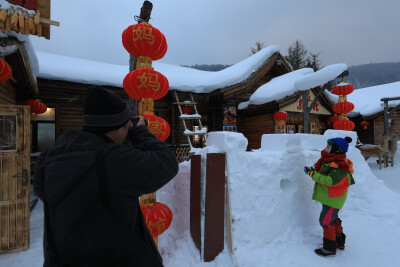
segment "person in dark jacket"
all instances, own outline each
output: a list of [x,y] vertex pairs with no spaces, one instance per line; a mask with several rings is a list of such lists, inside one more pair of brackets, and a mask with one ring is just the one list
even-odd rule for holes
[[166,145],[150,133],[143,117],[134,125],[131,119],[131,109],[119,96],[104,88],[92,86],[87,89],[84,106],[84,130],[67,130],[52,147],[40,154],[35,167],[34,176],[34,191],[43,202],[45,211],[44,240],[44,266],[52,266],[114,266],[163,266],[162,259],[145,223],[138,199],[140,195],[155,192],[175,177],[178,171],[178,164],[175,156]]
[[316,254],[322,256],[334,256],[337,248],[344,250],[345,246],[345,240],[346,236],[343,232],[341,219],[338,216],[339,211],[343,207],[346,200],[349,186],[355,183],[352,174],[354,173],[353,164],[350,160],[346,158],[346,153],[352,140],[350,137],[338,138],[327,139],[327,147],[321,153],[321,158],[314,164],[314,168],[305,167],[304,170],[307,175],[311,176],[315,184],[312,199],[322,203],[322,210],[320,214],[319,222],[323,229],[323,247],[315,250]]

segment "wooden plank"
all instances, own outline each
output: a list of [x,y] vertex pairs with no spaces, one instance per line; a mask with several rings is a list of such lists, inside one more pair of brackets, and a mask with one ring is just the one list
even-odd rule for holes
[[190,231],[191,235],[196,247],[201,255],[201,155],[192,155],[191,158],[190,191]]
[[17,246],[19,247],[23,246],[23,245],[25,241],[25,221],[30,219],[29,218],[25,218],[25,209],[26,204],[22,203],[19,204],[17,204],[17,219],[16,226],[17,242]]
[[16,248],[17,246],[17,215],[16,204],[9,206],[9,249],[12,248]]
[[204,261],[207,262],[213,261],[224,248],[224,223],[225,191],[225,153],[208,153],[207,156],[206,183],[205,215],[204,240]]
[[10,165],[10,159],[5,157],[2,158],[1,186],[1,197],[0,201],[7,201],[10,199],[9,196],[9,185]]
[[18,175],[18,171],[21,171],[19,174],[21,175],[22,171],[21,169],[18,170],[17,159],[17,157],[11,157],[9,158],[10,162],[10,167],[9,171],[10,173],[9,178],[10,176],[9,185],[9,200],[12,201],[17,199],[17,185]]
[[1,251],[6,250],[9,248],[9,208],[8,206],[1,206],[0,209],[0,226],[1,224],[0,234],[1,238],[0,243],[0,249]]
[[[50,8],[51,10],[50,4],[50,0],[37,0],[37,9],[40,13],[41,18],[51,19],[50,18]],[[46,24],[42,24],[42,37],[43,35],[46,39],[50,39],[50,25]]]

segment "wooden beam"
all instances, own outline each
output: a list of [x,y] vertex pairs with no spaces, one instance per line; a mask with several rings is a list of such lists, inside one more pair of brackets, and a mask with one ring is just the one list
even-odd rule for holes
[[400,97],[394,97],[392,98],[382,98],[381,101],[389,101],[396,100],[400,100]]
[[60,26],[60,22],[51,20],[46,18],[40,18],[40,23],[52,25],[56,26]]

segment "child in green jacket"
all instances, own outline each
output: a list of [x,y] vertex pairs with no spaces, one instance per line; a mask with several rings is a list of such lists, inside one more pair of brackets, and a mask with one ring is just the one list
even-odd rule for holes
[[305,167],[304,170],[307,175],[311,176],[315,183],[312,199],[322,203],[322,209],[319,220],[320,224],[323,228],[324,235],[323,240],[323,247],[315,250],[315,253],[321,256],[332,256],[336,254],[336,249],[344,249],[346,235],[342,231],[341,221],[338,216],[338,212],[343,206],[347,197],[347,193],[348,187],[355,183],[352,177],[353,171],[353,164],[350,160],[346,158],[346,153],[352,140],[349,136],[345,138],[333,138],[327,140],[328,145],[321,153],[321,158],[315,163],[313,168]]

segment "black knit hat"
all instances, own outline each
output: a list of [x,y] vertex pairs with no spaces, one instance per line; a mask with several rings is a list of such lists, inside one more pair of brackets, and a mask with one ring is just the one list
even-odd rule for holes
[[99,133],[103,133],[120,128],[126,124],[131,117],[131,110],[125,101],[120,97],[109,90],[99,86],[92,86],[87,89],[84,104],[84,130],[90,132]]

